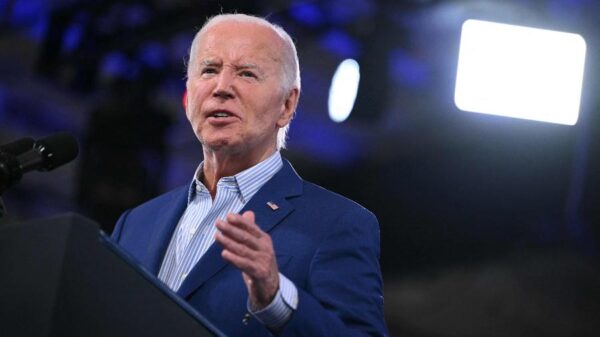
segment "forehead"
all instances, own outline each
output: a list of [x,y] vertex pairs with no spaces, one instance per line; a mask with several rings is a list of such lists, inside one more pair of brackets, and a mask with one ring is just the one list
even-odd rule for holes
[[282,56],[281,51],[283,47],[281,37],[269,27],[254,23],[231,21],[223,21],[215,24],[209,27],[199,36],[198,45],[195,51],[196,55],[200,60],[211,59],[215,59],[227,62],[243,62],[250,61],[269,64],[274,62],[280,64]]

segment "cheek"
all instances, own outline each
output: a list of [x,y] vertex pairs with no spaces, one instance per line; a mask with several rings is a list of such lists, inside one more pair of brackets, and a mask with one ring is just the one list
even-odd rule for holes
[[185,112],[187,119],[195,132],[198,132],[201,126],[202,121],[200,119],[200,107],[196,105],[198,102],[198,100],[188,96],[188,105],[185,111]]
[[185,111],[187,117],[190,122],[196,119],[198,114],[201,109],[200,105],[203,100],[201,95],[202,93],[197,86],[192,86],[188,85],[186,105]]
[[268,111],[268,113],[265,113],[262,119],[272,125],[273,124],[277,125],[281,120],[284,115],[285,108],[284,106],[284,102],[277,97],[271,99],[265,107],[265,111]]
[[190,97],[189,95],[187,98],[187,103],[185,107],[185,111],[187,119],[191,122],[192,121],[193,113],[192,111],[194,106],[193,101]]
[[207,90],[208,90],[207,85],[198,79],[189,79],[186,83],[186,94],[188,109],[190,106],[193,107],[199,102],[202,101],[202,97],[204,97]]
[[194,126],[194,122],[191,114],[188,109],[187,111],[186,109],[186,116],[191,125]]

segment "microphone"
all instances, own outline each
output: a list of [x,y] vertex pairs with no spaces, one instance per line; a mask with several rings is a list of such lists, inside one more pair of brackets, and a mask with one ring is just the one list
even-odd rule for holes
[[34,139],[30,137],[26,137],[12,142],[4,145],[0,145],[0,153],[8,153],[14,155],[18,155],[23,153],[33,148],[34,143]]
[[27,140],[21,140],[5,145],[9,151],[4,151],[0,156],[0,193],[20,180],[23,174],[33,170],[44,171],[48,171],[65,164],[77,157],[79,151],[77,142],[74,137],[66,133],[59,133],[39,140],[34,142],[31,148],[19,154],[15,154],[10,152],[19,152],[26,147]]
[[24,153],[20,154],[17,158],[24,173],[36,169],[39,171],[48,171],[65,164],[71,161],[77,157],[79,151],[77,142],[74,137],[66,133],[59,133],[39,140],[35,142],[32,149]]

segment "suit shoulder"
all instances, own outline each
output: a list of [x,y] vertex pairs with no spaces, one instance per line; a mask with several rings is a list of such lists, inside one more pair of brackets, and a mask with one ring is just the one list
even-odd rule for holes
[[152,209],[167,202],[173,201],[175,199],[181,198],[185,195],[187,199],[187,194],[189,185],[184,185],[164,193],[139,205],[131,210],[134,211],[140,209]]
[[376,217],[373,213],[362,205],[357,202],[337,193],[309,181],[303,180],[303,191],[304,195],[316,203],[330,206],[327,208],[333,208],[342,209],[347,212],[352,212],[367,213],[371,216]]
[[187,186],[182,186],[158,196],[150,200],[124,212],[119,219],[115,227],[112,237],[116,240],[121,242],[124,238],[136,238],[148,234],[152,226],[161,224],[155,220],[163,217],[167,214],[174,214],[174,212],[182,211],[185,207],[187,199]]

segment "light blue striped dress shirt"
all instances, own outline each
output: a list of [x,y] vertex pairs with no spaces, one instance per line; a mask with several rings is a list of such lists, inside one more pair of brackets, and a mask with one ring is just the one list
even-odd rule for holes
[[[280,170],[283,164],[280,153],[276,151],[273,155],[256,165],[230,177],[223,177],[218,181],[216,194],[213,201],[208,190],[201,181],[202,167],[201,163],[190,186],[188,198],[188,205],[175,230],[166,252],[158,277],[173,290],[177,291],[189,273],[203,255],[213,243],[217,229],[215,225],[217,219],[224,219],[228,213],[238,213],[260,188]],[[248,309],[257,319],[271,329],[277,329],[287,322],[296,308],[298,299],[297,290],[294,284],[280,273],[280,287],[273,302],[265,308],[259,311],[252,310],[248,302]]]

